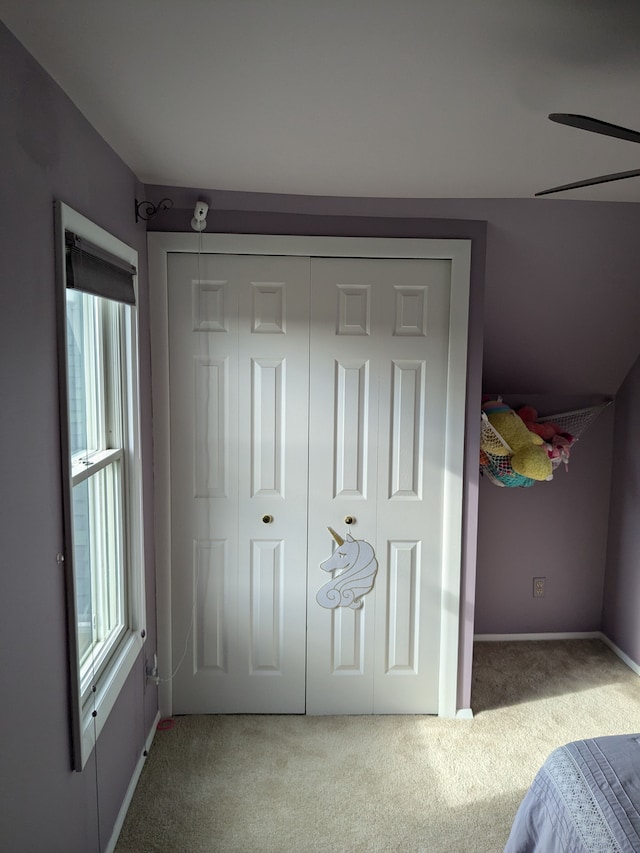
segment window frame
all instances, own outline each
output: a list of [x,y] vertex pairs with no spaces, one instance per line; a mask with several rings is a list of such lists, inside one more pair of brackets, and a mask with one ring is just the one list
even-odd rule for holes
[[[119,341],[118,352],[111,358],[100,352],[100,382],[118,372],[120,387],[119,399],[111,399],[109,409],[116,412],[116,423],[110,423],[106,415],[102,418],[104,429],[114,431],[117,448],[101,447],[87,455],[88,464],[81,473],[71,453],[71,439],[67,344],[67,276],[65,232],[69,231],[137,269],[138,252],[58,200],[55,204],[56,295],[63,524],[64,545],[58,561],[63,565],[67,612],[68,657],[71,709],[72,768],[77,771],[83,770],[114,704],[145,643],[145,582],[140,424],[137,277],[132,277],[136,305],[117,302],[108,322],[112,323]],[[73,487],[108,469],[112,464],[120,467],[124,569],[124,625],[108,654],[97,654],[90,670],[81,660],[78,632],[78,592],[74,568]],[[105,397],[113,393],[113,389],[106,388]]]

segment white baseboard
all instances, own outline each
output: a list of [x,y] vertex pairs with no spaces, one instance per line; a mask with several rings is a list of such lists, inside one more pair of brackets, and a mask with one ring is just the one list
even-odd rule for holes
[[564,640],[579,639],[605,639],[600,631],[594,631],[592,632],[561,632],[502,634],[478,634],[474,635],[474,641],[479,642],[501,642],[524,641]]
[[497,642],[530,641],[588,639],[599,639],[613,651],[635,674],[640,676],[640,665],[635,662],[601,631],[593,632],[572,632],[550,633],[510,634],[474,634],[474,642]]
[[130,805],[148,753],[152,744],[160,718],[160,714],[158,711],[145,745],[144,751],[137,764],[131,779],[121,807],[116,820],[110,840],[105,849],[105,853],[112,853],[115,849]]
[[473,719],[473,712],[471,708],[463,708],[456,711],[455,719]]
[[635,674],[640,676],[640,666],[618,647],[605,635],[601,634],[600,638]]

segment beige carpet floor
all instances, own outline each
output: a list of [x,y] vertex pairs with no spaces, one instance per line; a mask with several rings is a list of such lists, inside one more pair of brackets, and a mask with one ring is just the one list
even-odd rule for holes
[[452,720],[415,716],[306,717],[302,716],[197,716],[176,718],[173,730],[157,733],[118,842],[116,853],[353,853],[501,853],[517,807],[539,766],[554,747],[579,738],[640,731],[640,679],[597,639],[536,642],[475,644],[472,702],[474,720]]

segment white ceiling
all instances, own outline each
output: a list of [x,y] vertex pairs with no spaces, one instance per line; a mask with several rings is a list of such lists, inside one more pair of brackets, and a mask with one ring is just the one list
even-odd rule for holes
[[[549,112],[581,113],[640,130],[640,4],[634,0],[101,0],[0,0],[1,19],[70,96],[80,110],[143,182],[198,188],[320,195],[398,197],[531,197],[537,190],[606,173],[640,168],[640,145],[553,124],[546,118]],[[640,202],[640,177],[550,197]]]

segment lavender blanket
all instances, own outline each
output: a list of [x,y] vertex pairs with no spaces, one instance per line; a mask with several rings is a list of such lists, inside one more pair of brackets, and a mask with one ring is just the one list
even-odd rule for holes
[[640,850],[640,734],[632,734],[577,741],[556,749],[539,770],[516,815],[504,853],[632,853]]

